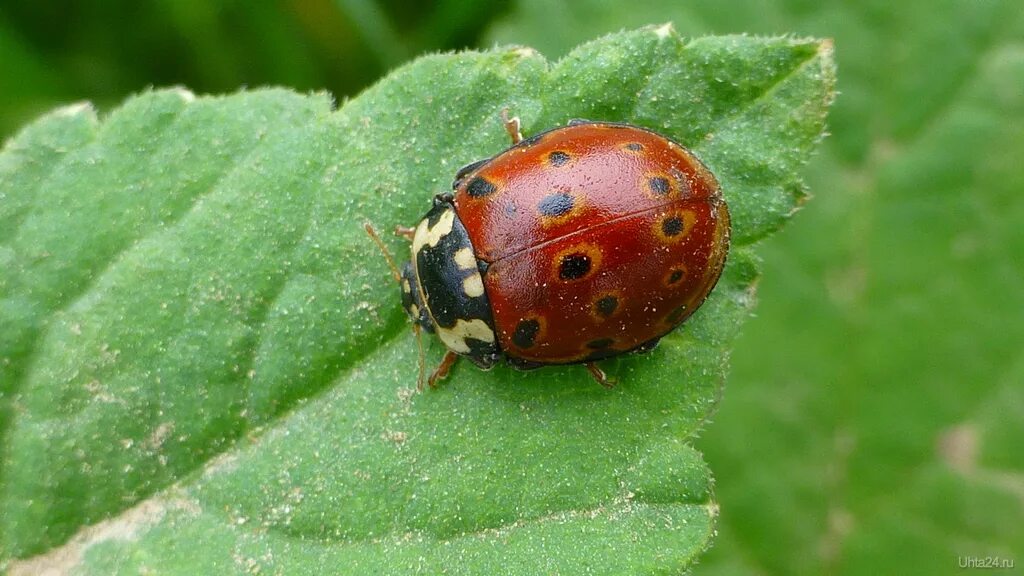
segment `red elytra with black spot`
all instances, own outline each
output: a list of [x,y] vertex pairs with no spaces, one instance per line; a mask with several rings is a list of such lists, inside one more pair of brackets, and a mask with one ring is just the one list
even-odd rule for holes
[[[459,355],[487,370],[502,358],[522,370],[553,364],[585,363],[592,376],[604,385],[609,381],[595,361],[629,352],[645,352],[697,310],[720,277],[729,247],[729,213],[715,177],[689,150],[652,131],[624,124],[577,121],[521,141],[518,119],[505,121],[514,145],[498,155],[466,166],[456,175],[453,194],[439,194],[417,227],[397,230],[412,241],[412,259],[394,273],[402,288],[402,304],[417,329],[436,333],[449,350],[429,383],[444,377]],[[378,246],[384,246],[368,226]]]
[[470,238],[476,256],[486,270],[483,279],[502,353],[520,367],[587,362],[631,351],[644,351],[694,313],[718,281],[728,252],[730,218],[716,178],[690,151],[653,131],[622,124],[586,122],[557,128],[524,141],[487,161],[461,179],[454,193],[454,207]]

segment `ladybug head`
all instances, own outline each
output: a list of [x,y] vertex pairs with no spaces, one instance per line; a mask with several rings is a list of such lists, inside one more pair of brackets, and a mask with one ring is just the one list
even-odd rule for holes
[[469,359],[481,367],[487,368],[494,365],[500,356],[489,301],[486,295],[483,277],[467,231],[457,214],[450,195],[439,195],[431,208],[415,229],[411,244],[412,260],[404,265],[400,271],[403,307],[417,327],[436,334],[448,349]]
[[411,261],[407,261],[401,268],[402,305],[408,316],[418,325],[430,333],[434,333],[434,325],[424,304],[422,290],[417,279],[413,265]]

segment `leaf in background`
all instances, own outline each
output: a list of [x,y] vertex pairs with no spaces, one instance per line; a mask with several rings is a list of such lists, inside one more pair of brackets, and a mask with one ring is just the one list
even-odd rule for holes
[[699,444],[719,479],[715,488],[722,512],[716,545],[695,570],[696,574],[955,574],[961,558],[1001,557],[1021,563],[1024,538],[1024,405],[1020,385],[1024,378],[1024,162],[1024,11],[1012,0],[914,0],[898,4],[763,2],[699,0],[671,5],[654,0],[632,2],[519,0],[516,12],[493,30],[492,39],[530,42],[550,54],[564,53],[579,39],[654,18],[670,20],[686,35],[743,31],[766,34],[790,32],[835,38],[842,79],[839,97],[829,119],[831,136],[807,178],[821,197],[784,232],[765,244],[765,272],[758,315],[738,342],[726,400]]
[[[328,98],[270,90],[199,100],[180,90],[147,93],[131,100],[99,124],[85,107],[62,110],[25,129],[0,155],[3,278],[0,322],[14,328],[0,340],[4,389],[0,532],[6,557],[16,573],[74,566],[95,574],[146,572],[388,573],[649,573],[681,570],[707,546],[714,526],[709,474],[699,454],[685,443],[713,408],[726,368],[729,346],[749,311],[756,270],[748,245],[781,225],[803,192],[795,173],[820,135],[834,80],[829,45],[788,39],[706,38],[684,43],[666,26],[608,36],[553,64],[523,48],[420,58],[333,113]],[[549,368],[525,375],[502,367],[486,374],[463,364],[437,392],[415,394],[416,349],[385,265],[360,226],[367,218],[381,229],[414,222],[459,166],[507,146],[497,114],[506,106],[522,117],[527,134],[579,116],[632,122],[657,129],[692,147],[721,179],[733,211],[736,242],[723,281],[703,309],[650,356],[615,359],[606,366],[623,382],[611,392],[595,385],[580,367]],[[441,346],[432,342],[428,361],[437,359]]]

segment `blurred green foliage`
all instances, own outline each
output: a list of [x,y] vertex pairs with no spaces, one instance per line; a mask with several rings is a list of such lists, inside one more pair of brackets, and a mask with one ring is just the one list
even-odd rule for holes
[[961,557],[1001,556],[1024,564],[1024,309],[1024,81],[1024,12],[1015,0],[929,0],[846,2],[755,0],[678,2],[590,0],[414,3],[313,0],[265,3],[164,1],[152,3],[109,2],[74,8],[60,3],[6,3],[0,6],[0,135],[55,104],[90,98],[102,107],[146,86],[182,83],[199,92],[234,91],[239,85],[282,84],[300,89],[329,88],[340,98],[354,93],[396,63],[421,51],[504,42],[530,44],[554,59],[583,39],[622,28],[671,20],[684,36],[718,33],[799,34],[835,38],[841,94],[830,117],[832,135],[806,172],[814,199],[786,230],[759,247],[765,260],[759,308],[733,356],[734,370],[717,415],[699,443],[716,475],[721,517],[715,547],[698,568],[697,574],[956,574]]
[[480,2],[473,0],[440,0],[432,2],[409,0],[273,0],[250,2],[235,0],[159,0],[140,3],[132,0],[36,1],[0,1],[0,140],[8,138],[22,124],[52,107],[86,99],[107,110],[127,95],[154,86],[182,85],[197,93],[230,93],[243,86],[284,85],[300,91],[327,89],[340,99],[357,93],[397,65],[423,52],[459,49],[477,45],[488,23],[509,9],[507,0]]

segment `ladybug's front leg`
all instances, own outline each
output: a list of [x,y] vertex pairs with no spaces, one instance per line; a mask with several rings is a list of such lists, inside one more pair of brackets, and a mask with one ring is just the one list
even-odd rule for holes
[[438,379],[439,380],[445,379],[448,375],[450,370],[458,359],[458,355],[454,352],[448,349],[440,364],[435,370],[428,380],[428,385],[432,388],[436,388]]
[[594,362],[587,362],[585,365],[591,376],[602,386],[609,389],[613,388],[617,382],[613,379],[609,378],[605,372]]
[[520,119],[516,117],[509,118],[508,113],[508,109],[504,108],[501,113],[501,117],[505,128],[511,138],[513,145],[517,144],[522,141],[522,135],[520,131]]
[[415,227],[396,226],[395,231],[395,235],[403,237],[412,242],[415,232]]

